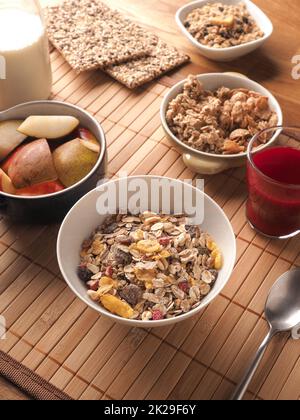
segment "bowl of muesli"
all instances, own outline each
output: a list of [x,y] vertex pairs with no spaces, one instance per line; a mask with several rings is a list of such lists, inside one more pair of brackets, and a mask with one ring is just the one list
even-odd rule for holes
[[250,0],[202,0],[193,2],[182,7],[176,14],[176,22],[183,33],[187,38],[199,51],[204,56],[212,60],[225,62],[234,60],[252,52],[263,45],[271,36],[273,32],[273,24],[263,11]]
[[[142,203],[138,210],[114,215],[100,214],[99,205],[107,196],[107,191],[124,192],[124,180],[120,179],[113,180],[90,192],[77,203],[65,218],[59,233],[57,245],[57,252],[60,269],[65,280],[74,293],[91,308],[117,322],[136,327],[155,327],[177,323],[197,314],[220,294],[230,278],[236,259],[236,240],[231,224],[220,207],[200,189],[182,181],[159,177],[144,176],[142,177],[128,177],[127,182],[143,182],[151,192],[151,203]],[[192,223],[189,216],[175,213],[179,203],[174,197],[184,188],[185,192],[182,196],[182,205],[188,194],[201,207],[203,216],[201,225]],[[170,181],[176,193],[170,195],[170,212],[148,210],[155,202],[155,208],[161,209],[165,198],[160,187],[153,192],[153,181]],[[133,188],[128,188],[128,201],[134,199],[136,192]]]
[[[250,140],[262,130],[283,124],[283,113],[277,100],[269,91],[259,84],[242,75],[225,73],[210,73],[212,74],[192,75],[175,85],[165,96],[161,106],[161,119],[163,127],[168,137],[182,153],[185,164],[195,172],[208,175],[222,172],[229,169],[244,166],[247,159],[247,150]],[[258,147],[267,147],[278,139],[278,134],[271,137],[266,136]]]

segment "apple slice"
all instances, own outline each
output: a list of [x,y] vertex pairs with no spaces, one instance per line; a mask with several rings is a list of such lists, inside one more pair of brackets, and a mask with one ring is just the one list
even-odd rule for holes
[[22,121],[16,120],[10,120],[6,121],[0,122],[0,161],[4,159],[17,147],[27,138],[27,136],[17,131]]
[[79,128],[78,130],[79,136],[82,140],[91,141],[92,143],[99,144],[98,140],[96,138],[88,129],[84,128]]
[[80,143],[85,147],[91,151],[93,151],[95,153],[100,154],[100,144],[98,143],[96,144],[90,141],[80,139]]
[[0,170],[0,191],[13,195],[17,194],[16,193],[16,190],[11,180],[7,174],[1,169]]
[[69,187],[75,184],[85,177],[94,167],[98,159],[99,154],[82,145],[81,139],[75,139],[68,142],[59,147],[54,151],[53,156],[54,163],[59,179],[65,187]]
[[30,116],[22,123],[18,129],[19,132],[28,136],[39,138],[52,139],[58,139],[64,137],[68,135],[77,128],[79,124],[79,120],[74,117],[70,116]]
[[84,128],[80,128],[78,131],[81,141],[82,145],[83,145],[92,151],[93,151],[96,153],[100,154],[100,145],[98,141],[94,135],[88,130]]
[[57,180],[57,174],[54,165],[51,152],[48,143],[45,139],[40,139],[23,146],[16,150],[9,160],[10,162],[8,169],[8,175],[17,189],[25,188],[37,184],[49,181],[53,181]]
[[47,195],[55,193],[64,190],[64,186],[58,181],[54,181],[52,182],[47,182],[35,185],[21,189],[16,190],[15,194],[19,196],[34,196]]

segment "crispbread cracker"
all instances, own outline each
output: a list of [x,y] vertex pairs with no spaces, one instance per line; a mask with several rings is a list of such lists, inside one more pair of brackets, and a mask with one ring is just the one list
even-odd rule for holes
[[133,61],[108,67],[105,70],[108,74],[124,85],[131,89],[137,88],[188,62],[191,59],[186,55],[181,53],[174,47],[169,46],[155,35],[148,33],[148,39],[149,47],[151,44],[152,51],[149,56],[137,59]]
[[112,10],[98,0],[66,0],[62,5],[54,7],[50,7],[46,9],[47,28],[49,38],[52,43],[61,53],[73,68],[79,72],[101,68],[146,56],[150,51],[145,40],[145,31],[138,25],[132,22],[117,11]]

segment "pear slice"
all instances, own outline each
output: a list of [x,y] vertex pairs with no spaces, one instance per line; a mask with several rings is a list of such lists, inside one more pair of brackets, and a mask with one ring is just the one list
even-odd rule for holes
[[47,141],[44,139],[40,139],[18,148],[9,160],[8,175],[11,179],[15,188],[20,189],[44,182],[57,180],[57,174],[54,165],[50,148]]
[[97,162],[99,154],[86,147],[81,143],[81,139],[77,138],[64,144],[56,149],[53,153],[53,157],[54,163],[59,179],[65,187],[69,187],[75,184],[85,177],[93,168]]
[[0,122],[0,161],[4,159],[16,148],[27,138],[27,136],[17,131],[22,121],[16,120],[9,120]]
[[73,132],[78,126],[80,122],[77,118],[70,116],[30,116],[22,123],[18,129],[19,132],[28,136],[32,137],[50,139],[58,139],[66,136]]
[[2,191],[9,194],[14,195],[16,194],[16,190],[11,180],[7,174],[1,169],[0,170],[0,191]]

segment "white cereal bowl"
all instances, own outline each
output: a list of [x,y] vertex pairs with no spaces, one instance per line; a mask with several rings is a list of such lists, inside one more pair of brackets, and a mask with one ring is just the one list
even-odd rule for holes
[[[197,41],[189,32],[184,25],[185,20],[189,13],[195,9],[200,8],[208,4],[216,3],[216,0],[199,0],[188,4],[179,9],[176,15],[176,22],[183,33],[188,39],[199,51],[204,56],[215,61],[226,62],[234,60],[252,52],[263,45],[271,36],[273,32],[273,25],[271,21],[262,10],[251,1],[249,0],[242,0],[247,6],[249,12],[257,23],[265,35],[261,38],[241,45],[225,48],[215,48],[206,46]],[[221,2],[226,5],[235,5],[241,2],[241,0],[222,0]]]
[[[236,258],[236,240],[231,224],[223,211],[212,199],[199,189],[185,183],[192,197],[204,200],[204,221],[201,226],[203,230],[211,234],[223,253],[224,263],[214,287],[208,296],[204,298],[199,307],[176,318],[153,321],[129,320],[114,315],[88,297],[86,287],[77,275],[77,268],[80,262],[80,252],[83,241],[88,238],[96,227],[102,224],[107,216],[101,215],[96,210],[99,197],[106,192],[108,187],[113,185],[119,194],[120,188],[124,189],[124,179],[113,180],[90,192],[79,201],[70,211],[61,225],[57,243],[57,253],[59,265],[64,279],[73,292],[87,305],[102,315],[104,315],[114,321],[133,327],[150,328],[171,325],[185,320],[196,315],[219,295],[231,277]],[[166,178],[152,176],[128,177],[128,185],[138,179],[150,187],[152,179],[161,180]],[[149,192],[149,199],[152,204],[155,202],[162,206],[162,195],[160,190],[154,195]],[[175,190],[183,188],[183,182],[178,180],[172,180]],[[128,188],[128,200],[135,194],[135,188]],[[171,213],[175,199],[171,199]],[[149,207],[140,209],[145,212]]]
[[[167,110],[170,102],[178,96],[183,91],[183,87],[187,80],[185,79],[174,86],[165,96],[162,103],[160,112],[162,125],[167,136],[173,142],[175,147],[182,153],[184,162],[188,168],[197,173],[205,175],[211,175],[219,173],[232,168],[242,167],[246,164],[247,156],[247,152],[234,155],[218,155],[199,151],[187,145],[179,140],[173,133],[169,127],[166,118]],[[275,112],[278,116],[278,126],[283,125],[283,115],[281,107],[275,97],[265,88],[256,82],[251,80],[244,76],[237,73],[211,73],[209,74],[202,74],[197,76],[198,80],[204,85],[205,90],[214,91],[223,86],[232,89],[236,89],[243,88],[257,92],[269,98],[269,103],[271,110]],[[275,134],[264,148],[273,143],[277,140],[279,134]]]

